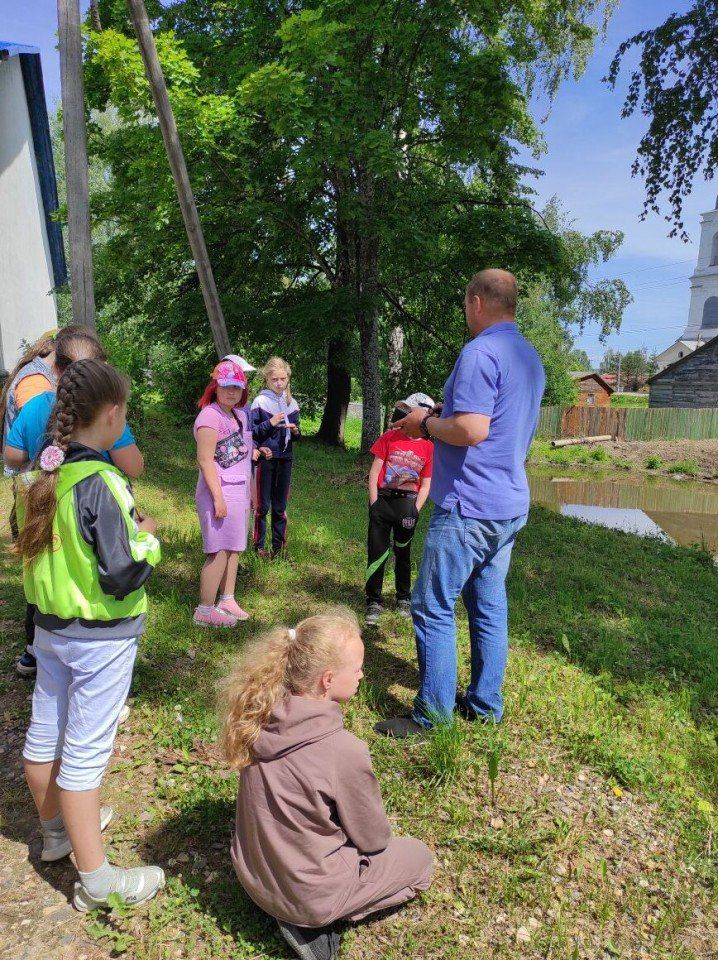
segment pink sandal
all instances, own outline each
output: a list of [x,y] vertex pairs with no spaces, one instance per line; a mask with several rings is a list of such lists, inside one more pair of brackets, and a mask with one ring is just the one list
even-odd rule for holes
[[237,622],[237,618],[229,613],[217,607],[213,607],[209,613],[203,613],[197,607],[194,612],[193,619],[194,624],[198,626],[217,627],[231,627],[235,626]]
[[245,610],[240,607],[234,597],[229,598],[231,599],[220,601],[217,606],[217,609],[231,616],[238,621],[246,621],[250,616]]

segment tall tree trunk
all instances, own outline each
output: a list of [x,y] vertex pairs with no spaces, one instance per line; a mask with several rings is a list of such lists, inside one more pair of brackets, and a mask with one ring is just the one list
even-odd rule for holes
[[58,26],[64,135],[70,257],[70,274],[73,322],[95,328],[96,316],[92,256],[89,196],[89,179],[85,114],[81,27],[79,0],[58,0]]
[[346,420],[351,391],[351,379],[349,363],[349,345],[343,337],[335,337],[329,341],[327,356],[327,393],[320,428],[317,435],[320,441],[333,446],[343,445]]
[[361,452],[367,452],[379,436],[381,431],[381,408],[379,360],[378,313],[376,301],[372,297],[373,301],[362,307],[359,322],[361,353],[363,410],[361,444]]
[[404,334],[403,328],[399,323],[391,328],[388,339],[388,374],[390,394],[385,410],[384,427],[385,432],[390,426],[389,420],[393,405],[399,398],[398,394],[400,389],[403,364]]
[[102,32],[102,27],[100,13],[98,4],[98,0],[90,0],[90,13],[92,29],[96,32]]
[[381,433],[381,387],[379,363],[379,301],[378,238],[376,228],[375,200],[377,185],[372,175],[360,163],[356,169],[356,187],[362,214],[355,222],[352,248],[358,325],[360,334],[363,410],[361,444],[361,452],[367,452]]

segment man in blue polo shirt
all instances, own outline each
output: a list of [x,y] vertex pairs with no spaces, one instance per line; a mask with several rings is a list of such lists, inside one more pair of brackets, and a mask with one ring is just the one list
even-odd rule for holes
[[[526,521],[529,505],[529,491],[524,464],[538,420],[546,377],[537,351],[520,333],[515,321],[517,290],[514,275],[502,270],[484,270],[472,277],[465,294],[466,321],[473,339],[464,347],[445,386],[442,414],[413,411],[395,426],[410,437],[423,436],[435,441],[433,473],[430,497],[435,505],[427,534],[419,575],[411,598],[421,682],[411,716],[380,722],[376,731],[399,739],[418,735],[437,722],[450,720],[455,707],[467,718],[501,720],[503,709],[502,686],[508,651],[507,602],[505,584],[515,537]],[[457,691],[456,633],[454,611],[460,595],[468,612],[471,647],[471,681],[465,693]]]

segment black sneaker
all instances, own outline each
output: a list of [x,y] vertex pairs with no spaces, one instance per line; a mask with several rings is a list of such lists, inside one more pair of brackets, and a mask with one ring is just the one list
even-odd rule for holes
[[278,925],[283,937],[291,947],[296,955],[304,960],[336,960],[339,952],[340,938],[331,925],[320,928],[305,928],[277,920]]
[[365,620],[366,626],[376,626],[383,611],[383,607],[380,603],[372,602],[367,605]]
[[406,599],[400,599],[402,600],[397,600],[396,609],[398,615],[403,618],[410,619],[412,618],[411,609],[411,601]]
[[388,737],[401,740],[412,739],[425,738],[428,733],[427,729],[417,722],[410,716],[405,716],[378,722],[374,727],[375,732]]
[[488,714],[481,714],[475,711],[467,702],[464,695],[457,691],[455,702],[455,711],[464,719],[470,722],[479,722],[485,724],[493,724],[498,725],[499,721],[495,721],[493,712]]
[[26,651],[19,659],[16,664],[16,671],[22,676],[26,676],[28,677],[36,675],[37,666],[36,659],[33,655]]

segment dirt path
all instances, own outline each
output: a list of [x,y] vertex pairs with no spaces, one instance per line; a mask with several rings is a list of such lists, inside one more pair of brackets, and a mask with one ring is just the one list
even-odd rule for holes
[[639,468],[645,469],[647,459],[652,456],[660,458],[664,466],[661,472],[665,472],[665,468],[678,463],[688,461],[696,461],[698,468],[698,476],[704,479],[718,479],[718,440],[632,441],[621,440],[606,445],[609,452]]

